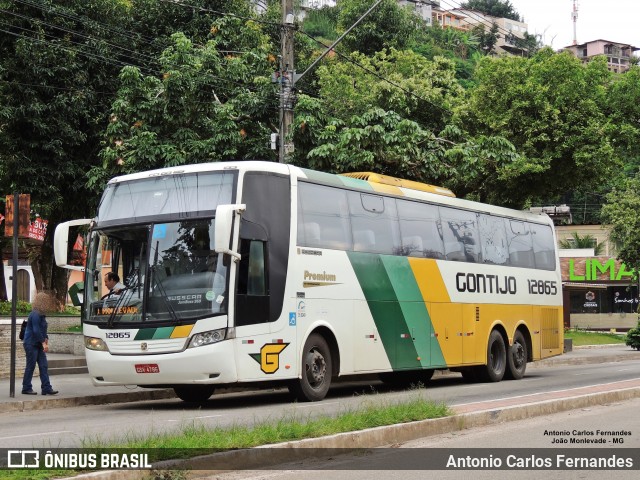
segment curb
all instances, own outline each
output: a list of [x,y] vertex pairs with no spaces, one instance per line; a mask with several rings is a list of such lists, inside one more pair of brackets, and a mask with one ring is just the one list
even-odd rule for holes
[[[154,472],[170,469],[198,470],[198,476],[211,475],[225,471],[255,469],[317,457],[327,457],[327,449],[341,449],[374,448],[413,440],[439,434],[551,414],[598,405],[628,400],[640,397],[640,386],[607,392],[602,392],[552,400],[547,400],[522,406],[492,408],[476,412],[460,414],[449,417],[374,428],[360,431],[343,433],[329,436],[282,443],[248,449],[217,453],[186,460],[163,461],[155,465]],[[152,471],[128,470],[94,472],[66,478],[77,480],[137,480],[149,477]],[[225,467],[214,470],[210,468],[214,463]]]
[[2,403],[0,403],[0,413],[32,411],[41,410],[51,408],[62,408],[91,405],[100,405],[114,403],[122,403],[142,401],[175,398],[174,390],[166,389],[158,389],[160,390],[138,391],[93,395],[82,397],[60,398],[50,398],[39,400],[35,400],[24,401],[18,400]]

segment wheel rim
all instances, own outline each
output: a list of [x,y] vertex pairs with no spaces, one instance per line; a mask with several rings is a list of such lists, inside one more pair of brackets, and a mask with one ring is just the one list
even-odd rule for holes
[[315,349],[313,349],[307,353],[305,365],[306,375],[309,385],[313,388],[317,388],[324,383],[326,372],[326,363],[322,354]]
[[520,342],[515,342],[512,348],[512,356],[514,365],[517,369],[521,369],[526,362],[524,346]]

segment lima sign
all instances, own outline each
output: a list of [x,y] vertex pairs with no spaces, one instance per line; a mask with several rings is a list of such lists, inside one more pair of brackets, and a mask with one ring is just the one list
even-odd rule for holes
[[585,281],[606,280],[602,276],[608,274],[608,280],[622,280],[626,279],[631,280],[634,278],[634,272],[626,269],[625,263],[621,263],[618,269],[614,259],[609,259],[603,264],[596,258],[586,259],[584,272],[576,272],[574,259],[569,259],[569,281]]

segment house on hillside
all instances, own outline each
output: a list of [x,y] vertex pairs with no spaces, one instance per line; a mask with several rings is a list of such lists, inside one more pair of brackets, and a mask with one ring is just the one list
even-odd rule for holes
[[600,55],[604,55],[607,57],[609,70],[616,73],[625,73],[630,67],[635,58],[634,53],[640,49],[640,48],[627,44],[614,42],[602,39],[598,39],[577,45],[571,45],[564,48],[563,50],[571,52],[585,63],[589,62],[593,58]]

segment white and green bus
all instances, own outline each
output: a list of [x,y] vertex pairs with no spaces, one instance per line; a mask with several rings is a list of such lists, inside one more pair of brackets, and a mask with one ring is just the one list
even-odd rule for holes
[[[76,269],[67,262],[69,227],[90,223],[83,296],[82,319],[88,369],[94,385],[137,385],[143,387],[170,387],[185,401],[206,401],[217,387],[235,385],[286,385],[299,400],[323,400],[334,377],[377,373],[384,381],[428,381],[436,368],[458,371],[468,380],[489,381],[523,377],[527,363],[563,353],[561,278],[553,225],[549,217],[458,199],[447,189],[370,173],[334,175],[277,163],[246,161],[180,166],[118,177],[109,181],[94,219],[67,222],[56,229],[55,248],[57,265]],[[103,277],[109,271],[117,272],[125,286],[119,295],[104,296]]]

